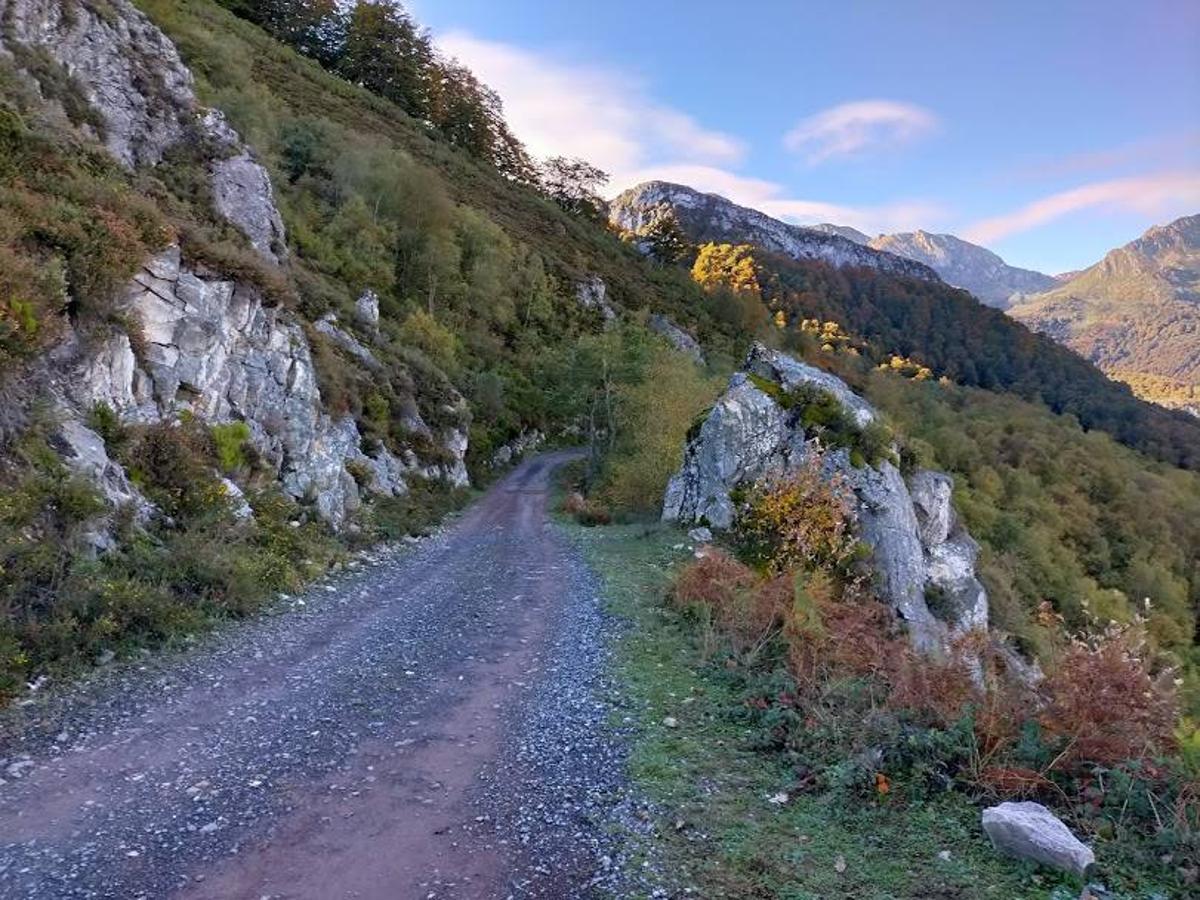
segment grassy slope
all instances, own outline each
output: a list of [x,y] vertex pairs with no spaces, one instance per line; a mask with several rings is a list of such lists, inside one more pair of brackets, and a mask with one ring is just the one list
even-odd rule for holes
[[254,124],[253,109],[230,108],[211,86],[227,80],[222,70],[249,65],[254,84],[273,102],[295,114],[323,118],[352,131],[384,141],[402,149],[441,182],[454,201],[481,211],[512,238],[537,248],[555,274],[567,280],[594,273],[605,279],[612,299],[629,308],[649,307],[657,311],[684,315],[701,294],[682,273],[647,265],[636,251],[596,225],[566,213],[530,189],[506,180],[493,170],[437,139],[393,104],[336,77],[210,0],[136,0],[138,6],[175,41],[188,65],[197,73],[202,100],[222,106],[253,145],[268,142]]
[[[652,833],[653,857],[685,887],[704,898],[1016,898],[1077,897],[1081,886],[1076,880],[996,855],[979,827],[979,808],[961,793],[948,793],[930,800],[905,801],[903,784],[894,784],[891,796],[875,799],[829,793],[798,793],[782,806],[769,803],[766,798],[791,788],[795,775],[780,757],[751,749],[753,733],[738,721],[741,698],[719,669],[701,664],[693,627],[662,603],[669,572],[684,556],[682,532],[659,526],[628,525],[589,529],[565,526],[605,581],[610,609],[631,624],[616,661],[640,728],[631,757],[631,778],[658,810]],[[1100,879],[1119,897],[1171,896],[1150,873],[1131,866],[1121,845],[1101,842],[1096,847]],[[676,729],[662,725],[668,715],[678,720]]]

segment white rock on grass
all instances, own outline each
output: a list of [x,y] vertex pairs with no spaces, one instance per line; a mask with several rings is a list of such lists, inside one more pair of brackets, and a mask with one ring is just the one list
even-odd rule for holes
[[984,810],[982,814],[982,825],[996,849],[1013,856],[1028,859],[1082,876],[1094,862],[1094,852],[1074,836],[1067,826],[1044,806],[1034,802],[1006,802]]

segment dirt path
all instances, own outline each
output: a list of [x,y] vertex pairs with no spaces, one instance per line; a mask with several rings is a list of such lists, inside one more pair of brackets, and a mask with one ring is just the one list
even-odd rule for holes
[[412,549],[383,551],[355,570],[317,586],[282,615],[230,630],[189,655],[105,676],[8,722],[0,753],[0,896],[17,898],[313,898],[420,898],[587,897],[613,866],[609,815],[622,804],[621,751],[604,732],[603,667],[606,639],[595,586],[577,554],[546,522],[547,475],[565,454],[552,454],[526,462],[497,485],[450,529]]

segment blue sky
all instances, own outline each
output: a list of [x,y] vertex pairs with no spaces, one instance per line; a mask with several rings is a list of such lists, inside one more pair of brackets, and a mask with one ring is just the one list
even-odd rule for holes
[[407,5],[446,51],[460,58],[502,94],[512,127],[535,153],[582,155],[612,172],[615,190],[652,176],[682,181],[798,222],[833,221],[873,233],[917,228],[956,233],[994,249],[1012,263],[1054,273],[1087,265],[1152,225],[1200,210],[1200,1],[987,2],[844,0],[837,2],[664,2],[617,0],[591,3],[476,0],[415,0]]

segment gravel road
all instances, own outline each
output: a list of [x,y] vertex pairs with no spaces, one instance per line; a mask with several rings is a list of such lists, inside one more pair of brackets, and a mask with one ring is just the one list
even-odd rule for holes
[[548,475],[568,454],[558,453],[527,460],[448,528],[416,545],[380,548],[286,604],[279,614],[226,629],[189,652],[104,671],[58,696],[5,713],[0,734],[0,898],[184,898],[188,900],[287,898],[582,898],[631,894],[618,834],[644,818],[626,793],[620,735],[605,727],[620,699],[604,668],[614,624],[601,611],[595,577],[546,517]]

